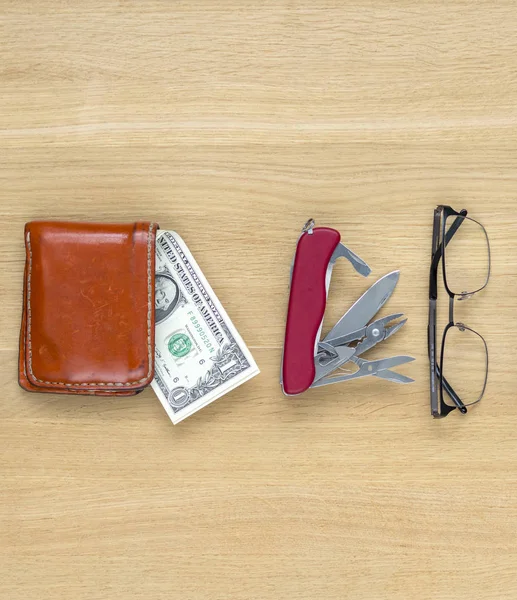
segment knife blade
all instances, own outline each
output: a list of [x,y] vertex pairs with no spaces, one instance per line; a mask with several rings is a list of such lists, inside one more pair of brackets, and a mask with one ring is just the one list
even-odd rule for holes
[[369,288],[352,306],[341,318],[334,326],[323,341],[327,341],[342,336],[346,335],[366,325],[376,314],[391,296],[399,280],[400,271],[393,271],[380,279]]

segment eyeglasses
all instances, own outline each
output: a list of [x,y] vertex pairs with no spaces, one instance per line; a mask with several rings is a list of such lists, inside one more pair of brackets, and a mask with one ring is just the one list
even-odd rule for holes
[[[480,401],[485,393],[488,373],[488,351],[486,342],[481,335],[463,323],[454,321],[455,300],[465,301],[486,287],[490,276],[490,245],[485,228],[478,222],[467,216],[467,209],[457,212],[449,206],[438,206],[434,211],[432,257],[430,272],[428,344],[429,344],[431,414],[436,418],[443,418],[456,408],[463,414],[467,413],[467,407]],[[449,297],[448,321],[442,333],[439,360],[437,354],[437,305],[439,266],[441,258],[443,284]]]

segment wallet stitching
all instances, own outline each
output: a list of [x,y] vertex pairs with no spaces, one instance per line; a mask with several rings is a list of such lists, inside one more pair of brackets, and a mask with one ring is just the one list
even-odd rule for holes
[[[52,382],[39,379],[34,373],[32,367],[32,349],[31,326],[32,322],[31,307],[31,284],[32,262],[32,250],[30,236],[30,232],[27,233],[28,259],[29,259],[27,283],[27,331],[28,353],[28,363],[29,373],[35,381],[49,385],[60,385],[68,387],[75,387],[79,386],[84,387],[113,386],[124,387],[146,382],[149,378],[152,372],[152,316],[152,274],[151,270],[152,262],[151,252],[152,246],[152,234],[155,223],[150,223],[148,232],[147,249],[147,290],[148,300],[147,323],[148,370],[147,375],[137,381],[129,382],[108,382],[86,383]],[[24,371],[25,369],[25,360],[24,362]]]

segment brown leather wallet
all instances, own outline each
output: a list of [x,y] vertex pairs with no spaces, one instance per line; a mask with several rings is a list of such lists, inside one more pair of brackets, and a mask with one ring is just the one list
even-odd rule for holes
[[28,222],[25,227],[26,260],[24,282],[24,297],[19,356],[19,383],[26,391],[96,395],[132,395],[139,392],[152,381],[154,372],[154,339],[155,311],[154,288],[156,223],[107,224],[57,222]]

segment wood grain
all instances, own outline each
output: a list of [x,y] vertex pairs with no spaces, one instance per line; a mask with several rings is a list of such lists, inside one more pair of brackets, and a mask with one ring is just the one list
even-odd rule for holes
[[[0,332],[1,425],[0,430],[0,597],[11,600],[112,599],[250,600],[266,598],[288,600],[514,600],[517,596],[517,419],[515,359],[517,271],[517,37],[517,12],[513,2],[312,0],[126,1],[0,0]],[[151,392],[119,400],[30,395],[17,388],[16,369],[23,261],[22,227],[26,220],[45,218],[111,221],[153,220],[182,234],[260,365],[262,375],[174,428]],[[326,329],[377,277],[400,267],[402,280],[383,313],[402,311],[410,318],[406,327],[377,350],[377,356],[411,353],[419,360],[398,370],[418,379],[412,387],[365,379],[286,400],[278,385],[289,267],[298,233],[308,216],[340,230],[346,243],[374,268],[370,281],[360,280],[344,262],[334,272]],[[488,289],[461,307],[463,319],[487,337],[491,359],[488,395],[474,411],[435,423],[429,415],[426,343],[428,273],[433,207],[442,202],[466,209],[487,227],[493,249],[493,275]]]

